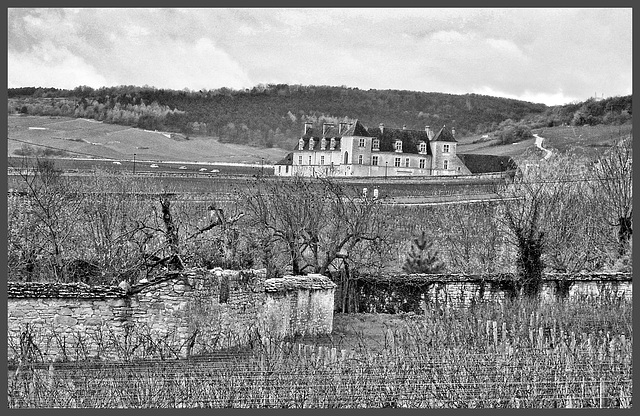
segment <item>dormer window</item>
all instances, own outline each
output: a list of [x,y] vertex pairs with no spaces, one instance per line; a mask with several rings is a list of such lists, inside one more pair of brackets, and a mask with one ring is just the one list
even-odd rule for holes
[[397,140],[395,143],[395,151],[398,152],[402,152],[402,142],[401,140]]
[[315,142],[311,137],[309,140],[309,150],[313,150],[315,143]]
[[335,138],[331,138],[330,141],[330,150],[335,150],[336,142]]
[[326,150],[326,139],[324,138],[322,138],[320,142],[320,146],[321,146],[320,150]]
[[379,150],[380,142],[380,140],[378,139],[373,139],[372,144],[372,150]]
[[305,139],[301,138],[299,140],[298,146],[298,150],[303,150],[304,146],[304,140]]
[[419,145],[419,153],[423,153],[423,154],[427,152],[427,146],[426,142],[421,142]]

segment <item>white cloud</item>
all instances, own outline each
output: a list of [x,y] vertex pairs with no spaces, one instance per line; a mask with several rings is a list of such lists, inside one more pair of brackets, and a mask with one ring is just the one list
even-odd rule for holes
[[573,101],[583,101],[590,97],[575,97],[567,95],[562,89],[558,90],[555,92],[545,92],[526,90],[524,92],[517,94],[510,92],[504,91],[487,86],[483,86],[469,91],[476,94],[508,98],[536,103],[542,103],[550,106],[567,104]]
[[80,85],[88,85],[94,87],[107,85],[108,81],[91,65],[65,48],[57,48],[49,42],[34,47],[28,51],[22,53],[8,50],[8,87],[32,86],[65,88],[72,89]]
[[244,88],[263,82],[340,85],[363,88],[402,89],[460,94],[472,92],[498,95],[548,104],[587,98],[596,91],[611,95],[631,94],[631,9],[436,9],[432,8],[346,9],[238,9],[228,8],[182,9],[9,9],[9,86],[42,85],[64,87],[82,84],[97,86],[118,84],[153,85],[159,88],[192,89],[223,87]]

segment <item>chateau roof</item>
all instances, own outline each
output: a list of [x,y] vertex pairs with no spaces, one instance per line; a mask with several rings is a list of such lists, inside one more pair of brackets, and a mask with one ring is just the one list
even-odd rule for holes
[[359,121],[360,120],[355,120],[355,121],[346,131],[342,133],[342,136],[346,136],[367,137],[371,137],[370,133],[368,131]]
[[445,126],[443,126],[440,131],[436,134],[432,141],[458,142],[455,139],[451,130]]
[[294,153],[290,152],[284,158],[279,161],[274,164],[276,165],[293,165],[293,154]]
[[419,146],[421,142],[427,143],[426,149],[427,151],[426,155],[432,155],[431,149],[428,145],[429,139],[426,131],[411,130],[388,128],[384,127],[381,132],[381,128],[369,128],[368,131],[370,137],[374,137],[380,139],[380,152],[395,152],[395,141],[402,140],[402,153],[419,153]]
[[[383,127],[384,128],[376,127],[366,128],[358,119],[348,125],[350,126],[340,134],[338,127],[334,126],[330,127],[322,134],[322,128],[311,127],[307,129],[305,134],[301,136],[304,142],[304,150],[308,150],[308,144],[310,139],[315,140],[314,150],[320,150],[320,140],[324,137],[327,141],[327,146],[326,150],[329,150],[329,142],[332,137],[336,142],[336,150],[340,149],[340,141],[341,137],[370,137],[380,139],[380,152],[395,152],[395,141],[402,140],[402,153],[419,153],[419,146],[421,142],[428,143],[432,141],[457,142],[451,130],[444,125],[437,134],[430,140],[427,132],[423,130],[418,130],[402,129]],[[433,155],[429,145],[427,146],[426,155]],[[300,144],[296,143],[294,150],[298,150]],[[282,163],[284,159],[279,164],[291,164],[291,162],[287,163]]]

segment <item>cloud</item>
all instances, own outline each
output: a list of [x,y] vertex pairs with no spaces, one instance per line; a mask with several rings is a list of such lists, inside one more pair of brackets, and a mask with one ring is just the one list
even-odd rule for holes
[[47,87],[54,86],[58,88],[72,89],[80,85],[101,86],[109,84],[108,80],[93,66],[63,47],[59,48],[46,41],[25,52],[8,51],[8,88],[26,86]]
[[[536,100],[585,99],[597,92],[607,95],[631,94],[631,9],[443,9],[423,8],[401,9],[331,9],[221,9],[9,9],[9,81],[17,83],[77,82],[63,76],[66,72],[89,86],[104,83],[144,85],[175,89],[192,89],[225,87],[242,88],[268,82],[337,85],[364,88],[434,91],[458,94],[489,91],[508,97],[531,97]],[[47,53],[52,72],[41,70]]]

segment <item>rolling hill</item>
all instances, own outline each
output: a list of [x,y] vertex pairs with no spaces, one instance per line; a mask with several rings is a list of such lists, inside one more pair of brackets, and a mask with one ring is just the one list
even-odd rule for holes
[[222,143],[210,137],[200,136],[192,136],[188,139],[181,135],[146,130],[112,124],[103,123],[88,119],[77,119],[65,117],[28,116],[22,115],[8,115],[8,156],[16,155],[15,151],[24,147],[58,149],[66,151],[72,156],[130,160],[134,153],[139,160],[166,161],[244,163],[251,164],[260,163],[271,164],[281,159],[288,151],[276,148],[267,149],[228,143]]
[[[264,148],[221,142],[211,137],[203,136],[186,136],[99,122],[89,119],[79,119],[67,117],[8,115],[8,156],[14,156],[25,146],[42,149],[64,150],[71,156],[101,158],[119,160],[130,160],[135,153],[138,160],[217,163],[272,164],[284,157],[289,150],[277,148]],[[544,138],[544,147],[559,152],[570,150],[596,155],[605,147],[632,133],[632,124],[623,125],[563,126],[536,129],[532,131]],[[535,148],[535,138],[507,145],[498,145],[496,139],[482,135],[472,135],[458,138],[458,153],[517,157]]]

